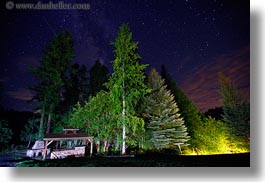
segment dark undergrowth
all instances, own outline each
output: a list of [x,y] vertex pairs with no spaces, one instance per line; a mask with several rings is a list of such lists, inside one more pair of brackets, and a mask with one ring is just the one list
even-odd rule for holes
[[19,161],[16,165],[18,167],[250,167],[250,153],[238,154],[209,155],[191,156],[177,155],[173,155],[157,153],[149,153],[142,155],[137,155],[134,157],[106,157],[100,156],[86,157],[82,157],[78,158],[70,157],[65,159],[55,160],[44,160],[46,161],[28,159],[23,161]]

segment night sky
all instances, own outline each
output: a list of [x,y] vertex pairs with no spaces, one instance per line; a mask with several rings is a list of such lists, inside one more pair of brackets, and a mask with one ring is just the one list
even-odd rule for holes
[[[1,9],[1,52],[0,81],[3,86],[1,104],[4,108],[19,110],[32,110],[32,105],[26,102],[34,95],[28,88],[36,83],[30,71],[30,67],[38,65],[41,59],[43,50],[54,35],[62,31],[69,31],[73,34],[75,57],[71,63],[85,64],[89,69],[98,59],[112,71],[111,61],[114,60],[113,47],[109,42],[114,41],[119,26],[123,23],[129,23],[135,41],[139,41],[139,53],[141,57],[141,63],[149,63],[149,68],[154,67],[160,71],[161,65],[164,64],[179,86],[195,103],[203,112],[220,105],[220,96],[218,92],[219,87],[217,77],[218,72],[223,72],[233,80],[249,99],[250,81],[250,9],[248,1],[214,0],[107,0],[85,0],[68,1],[63,2],[74,2],[79,3],[86,2],[90,4],[90,10],[7,10],[3,3]],[[26,3],[35,1],[22,1]]]

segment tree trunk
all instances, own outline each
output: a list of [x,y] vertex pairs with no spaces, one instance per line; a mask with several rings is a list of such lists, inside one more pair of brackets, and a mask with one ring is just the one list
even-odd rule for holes
[[46,133],[50,133],[51,117],[51,113],[49,113],[48,118],[47,124],[47,128]]
[[126,142],[125,144],[126,133],[125,118],[125,102],[123,99],[123,103],[122,118],[123,125],[122,132],[122,155],[126,155]]
[[51,120],[52,106],[51,104],[50,107],[50,111],[48,116],[47,127],[46,133],[50,133]]
[[118,141],[119,136],[117,134],[117,140],[115,142],[115,151],[116,153],[119,149],[119,139]]
[[107,142],[106,149],[105,148],[106,153],[108,153],[110,144],[110,142]]
[[107,151],[107,148],[108,144],[107,140],[104,140],[104,144],[103,151],[104,155]]
[[126,145],[125,141],[126,135],[126,130],[125,121],[126,117],[125,100],[125,65],[123,61],[123,76],[122,91],[122,126],[123,124],[122,129],[122,149],[121,153],[122,155],[126,155]]
[[31,142],[32,138],[32,134],[30,134],[30,138],[27,146],[27,149],[29,149]]
[[100,141],[96,141],[96,148],[98,155],[100,152]]
[[45,110],[45,102],[46,102],[44,98],[44,103],[42,108],[40,121],[39,132],[39,137],[37,138],[41,138],[42,137],[43,127],[43,122],[44,124],[43,120],[44,122]]

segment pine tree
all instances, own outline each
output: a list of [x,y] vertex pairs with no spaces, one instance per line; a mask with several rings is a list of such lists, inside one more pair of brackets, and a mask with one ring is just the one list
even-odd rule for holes
[[73,52],[73,40],[71,34],[68,32],[62,32],[54,37],[49,43],[47,47],[44,51],[44,55],[41,61],[40,65],[32,70],[34,75],[38,80],[38,84],[34,86],[33,90],[35,91],[35,95],[33,99],[38,101],[40,109],[41,114],[40,125],[40,137],[43,132],[43,126],[45,122],[47,116],[48,116],[47,120],[47,124],[46,133],[49,133],[51,129],[51,123],[54,118],[55,114],[55,109],[59,104],[61,102],[63,89],[67,81],[67,73],[70,68],[70,62],[74,55]]
[[90,95],[90,88],[88,72],[85,65],[82,65],[80,68],[79,64],[75,64],[71,66],[71,67],[69,75],[67,79],[67,83],[65,85],[64,99],[62,103],[61,104],[62,109],[61,110],[69,111],[77,102],[79,102],[83,105],[85,101],[87,101]]
[[169,73],[167,71],[164,65],[163,65],[161,69],[161,75],[163,79],[164,79],[168,89],[169,89],[174,96],[175,100],[178,104],[180,112],[185,121],[186,126],[189,134],[191,138],[190,143],[192,147],[197,147],[195,143],[199,143],[194,140],[196,140],[194,136],[197,131],[196,127],[201,123],[204,118],[203,114],[200,111],[196,106],[185,94],[180,88],[178,88],[176,83]]
[[221,86],[220,91],[222,97],[221,104],[222,102],[223,112],[223,121],[226,122],[231,129],[233,134],[241,138],[249,138],[250,130],[250,109],[249,104],[243,97],[237,88],[235,84],[231,82],[231,80],[224,75],[225,74],[219,73],[219,78]]
[[78,83],[79,91],[79,99],[78,99],[81,104],[85,104],[83,103],[88,99],[91,94],[91,91],[89,77],[89,71],[88,73],[87,69],[85,65],[82,65],[78,72],[79,78],[79,85]]
[[148,80],[148,86],[152,89],[152,93],[148,96],[147,101],[147,107],[145,113],[147,120],[147,125],[146,123],[147,130],[149,130],[151,134],[151,141],[156,149],[180,149],[179,146],[186,146],[189,139],[188,132],[187,134],[187,129],[184,123],[184,119],[180,116],[178,107],[171,92],[166,89],[166,86],[164,81],[154,68],[152,69],[149,75]]

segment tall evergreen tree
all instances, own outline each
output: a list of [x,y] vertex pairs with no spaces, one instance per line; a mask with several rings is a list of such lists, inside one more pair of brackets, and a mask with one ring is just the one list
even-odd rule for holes
[[49,43],[47,47],[44,51],[44,55],[39,66],[33,69],[33,73],[39,82],[36,86],[32,88],[35,92],[35,95],[33,99],[37,100],[39,103],[41,113],[40,126],[40,137],[43,130],[43,125],[47,116],[47,122],[46,133],[49,133],[51,128],[51,122],[55,114],[55,109],[59,104],[62,98],[63,88],[67,80],[66,78],[66,74],[70,68],[70,63],[74,55],[73,52],[73,40],[71,34],[67,32],[62,32],[54,37]]
[[[140,56],[137,53],[138,43],[132,41],[132,35],[127,24],[120,25],[120,28],[118,34],[114,43],[113,44],[115,48],[114,52],[116,57],[113,63],[113,67],[114,71],[106,85],[110,91],[110,95],[113,105],[111,112],[116,114],[120,116],[120,119],[118,119],[118,124],[122,129],[122,147],[121,153],[124,155],[126,151],[126,146],[125,139],[127,142],[130,138],[130,134],[134,134],[136,130],[144,128],[144,122],[142,118],[136,117],[135,112],[136,106],[138,102],[149,90],[144,82],[145,77],[144,70],[147,66],[139,63]],[[126,139],[126,132],[128,137]]]
[[221,86],[220,91],[222,97],[221,104],[222,102],[223,112],[223,119],[228,125],[232,130],[232,133],[237,136],[243,139],[243,138],[248,139],[250,134],[250,109],[249,104],[243,97],[234,83],[232,83],[230,79],[224,75],[225,74],[220,73],[219,78]]
[[81,67],[77,64],[75,64],[71,66],[71,68],[69,76],[67,79],[68,80],[65,86],[64,99],[64,100],[61,105],[62,110],[68,111],[78,102],[80,102],[82,105],[89,98],[91,91],[90,93],[90,88],[88,72],[85,65],[82,65]]
[[61,103],[61,111],[62,109],[64,114],[66,112],[79,101],[79,65],[77,64],[75,64],[71,66],[70,72],[68,78],[67,76],[67,81],[65,85],[65,90],[63,94],[64,99],[63,100]]
[[107,67],[102,64],[101,64],[99,60],[96,61],[96,62],[89,71],[90,77],[90,85],[91,95],[94,96],[100,91],[102,90],[106,90],[106,88],[104,84],[105,83],[108,81],[108,71]]
[[149,131],[150,129],[151,137],[151,141],[156,149],[180,149],[180,145],[186,146],[189,139],[188,132],[187,134],[187,129],[184,123],[184,119],[180,115],[178,105],[177,105],[171,92],[166,89],[166,86],[164,81],[154,68],[152,69],[149,75],[148,80],[148,86],[152,89],[152,93],[147,97],[147,107],[145,113],[147,118],[147,122],[146,126]]
[[180,111],[181,114],[185,121],[186,127],[187,125],[189,135],[191,136],[191,140],[190,141],[192,146],[192,142],[194,134],[196,131],[196,122],[201,122],[203,118],[203,114],[200,111],[195,105],[185,94],[180,88],[178,88],[176,83],[174,80],[167,71],[164,65],[163,65],[161,69],[161,75],[163,79],[164,79],[168,89],[169,89],[174,96],[175,100],[178,104]]
[[78,99],[81,104],[85,104],[83,103],[88,99],[91,94],[90,83],[89,77],[89,73],[85,65],[82,65],[78,72],[79,78],[79,99]]

